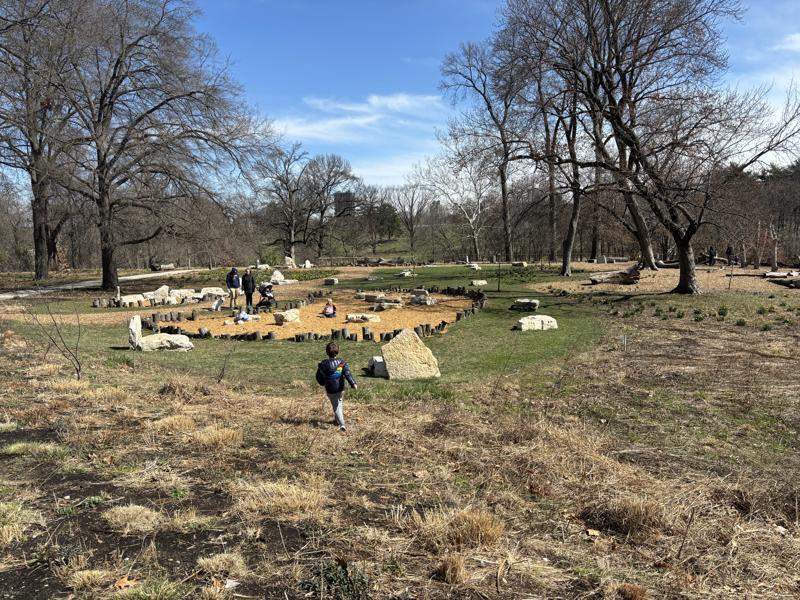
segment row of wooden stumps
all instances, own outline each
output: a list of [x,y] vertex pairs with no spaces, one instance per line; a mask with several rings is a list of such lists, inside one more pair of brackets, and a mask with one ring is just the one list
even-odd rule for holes
[[[273,331],[263,334],[259,331],[237,334],[224,333],[216,337],[204,326],[196,333],[188,332],[176,325],[166,325],[162,323],[180,323],[184,321],[196,321],[201,313],[197,310],[192,310],[190,314],[186,314],[182,311],[171,311],[167,313],[155,313],[142,319],[142,327],[157,332],[184,334],[191,338],[214,338],[247,341],[277,340],[277,334]],[[350,332],[348,328],[332,329],[329,335],[310,332],[295,334],[289,341],[301,342],[316,341],[376,341],[376,334],[364,325],[361,329],[361,334]],[[432,292],[450,295],[467,296],[473,300],[472,306],[456,312],[456,321],[460,322],[466,318],[474,315],[486,306],[487,298],[483,292],[461,288],[430,288]],[[438,325],[422,324],[415,326],[414,330],[420,338],[443,333],[449,324],[443,320]],[[307,305],[324,296],[324,291],[315,291],[302,300],[286,302],[287,308],[297,308]],[[389,342],[403,330],[397,329],[379,334],[377,339],[382,342]],[[398,287],[393,290],[402,291]]]

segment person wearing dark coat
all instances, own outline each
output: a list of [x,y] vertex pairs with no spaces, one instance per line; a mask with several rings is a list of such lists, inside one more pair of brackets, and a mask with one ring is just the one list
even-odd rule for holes
[[253,297],[256,287],[256,281],[252,274],[250,269],[246,269],[244,276],[242,278],[242,290],[245,296],[246,306],[248,309],[252,309],[253,305]]

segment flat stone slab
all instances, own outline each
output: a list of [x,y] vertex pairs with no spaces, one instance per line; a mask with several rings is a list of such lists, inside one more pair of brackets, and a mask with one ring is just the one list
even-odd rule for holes
[[512,268],[513,267],[517,267],[524,268],[528,266],[528,263],[525,261],[515,261],[511,263]]
[[474,271],[478,271],[482,270],[481,266],[476,263],[471,263],[467,265],[467,268]]
[[225,298],[229,295],[227,291],[220,287],[207,287],[201,289],[200,292],[204,300],[214,299],[219,298]]
[[192,350],[194,346],[190,340],[186,335],[176,334],[157,333],[153,335],[142,337],[139,341],[137,349],[141,351],[172,350],[187,351]]
[[339,281],[338,282],[338,278],[326,278],[324,281],[324,285],[338,285]]
[[385,298],[385,294],[365,294],[364,299],[368,302],[376,302],[381,301]]
[[145,302],[145,297],[141,294],[137,294],[133,295],[120,296],[120,306],[125,307],[138,306],[138,303],[141,302],[143,306]]
[[422,379],[440,377],[438,361],[432,352],[412,329],[404,329],[382,348],[382,354],[389,379],[404,380]]
[[286,323],[299,322],[300,320],[300,313],[299,309],[288,309],[290,310],[275,312],[274,315],[276,324],[280,326]]
[[386,366],[386,364],[382,356],[374,356],[369,359],[368,366],[368,370],[371,375],[375,377],[388,378],[389,376]]
[[349,322],[357,323],[374,322],[380,322],[380,317],[373,314],[364,313],[362,314],[347,314],[345,319]]
[[407,271],[404,271],[399,274],[402,277],[416,277],[417,275],[411,271]]
[[514,328],[521,331],[544,330],[558,329],[558,325],[555,318],[545,315],[532,315],[520,318]]
[[511,308],[512,310],[529,311],[537,311],[540,305],[540,301],[536,299],[520,298],[515,300],[515,301]]
[[472,280],[471,285],[474,287],[480,287],[487,286],[488,284],[487,280]]
[[273,284],[280,285],[287,285],[298,284],[300,280],[292,279],[282,279],[284,280],[276,281],[272,281]]

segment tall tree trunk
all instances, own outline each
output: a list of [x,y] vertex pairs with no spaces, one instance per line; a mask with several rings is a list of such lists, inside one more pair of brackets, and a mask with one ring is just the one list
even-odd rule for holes
[[[601,193],[600,186],[602,183],[602,170],[599,166],[594,169],[594,182],[596,189],[594,195],[594,201],[592,207],[591,234],[591,252],[590,259],[597,261],[601,252],[600,243],[601,230],[599,198]],[[598,163],[603,159],[602,153],[599,148],[595,147],[595,157]]]
[[[574,182],[572,188],[572,201],[573,205],[566,235],[563,241],[562,248],[562,261],[561,276],[571,276],[571,260],[577,228],[580,210],[581,196],[579,188]],[[573,176],[577,177],[577,167],[573,167]]]
[[118,276],[114,253],[115,253],[115,246],[111,229],[110,221],[104,218],[100,228],[101,256],[102,278],[101,289],[108,291],[115,291],[118,284]]
[[549,240],[548,257],[548,262],[556,262],[557,225],[556,214],[556,165],[552,159],[548,157],[548,235]]
[[695,258],[691,242],[674,236],[679,264],[679,282],[677,287],[673,289],[673,293],[686,294],[700,294],[700,289],[696,274]]
[[653,250],[652,243],[648,229],[633,195],[631,192],[624,192],[625,201],[634,223],[637,241],[640,249],[641,259],[644,268],[652,270],[658,270]]
[[503,243],[505,258],[507,262],[513,261],[512,233],[510,213],[510,208],[508,200],[507,178],[506,165],[499,167],[499,173],[501,192],[502,215],[503,223]]
[[479,232],[473,228],[472,233],[472,250],[474,253],[475,260],[478,261],[480,260],[479,243]]
[[32,174],[32,210],[34,253],[34,280],[46,280],[49,276],[48,244],[49,236],[49,201],[47,184],[36,181],[36,177]]

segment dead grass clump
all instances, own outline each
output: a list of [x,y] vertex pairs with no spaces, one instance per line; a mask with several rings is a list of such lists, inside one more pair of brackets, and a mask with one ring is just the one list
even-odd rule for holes
[[434,577],[446,583],[453,585],[464,583],[466,580],[466,574],[464,557],[459,555],[446,555],[441,560],[434,572]]
[[54,363],[42,363],[44,364],[33,365],[27,368],[25,372],[26,377],[33,379],[43,377],[51,377],[60,373],[62,365]]
[[149,533],[159,528],[162,522],[162,517],[160,513],[146,507],[133,504],[125,506],[118,506],[107,510],[102,513],[103,517],[113,529],[120,532],[124,535],[131,533]]
[[195,428],[195,421],[189,415],[172,415],[159,419],[153,423],[153,427],[157,430],[161,432],[176,433],[190,431]]
[[173,377],[166,381],[159,390],[158,393],[161,397],[175,400],[179,402],[188,403],[200,396],[209,396],[213,394],[213,391],[209,385],[205,383],[199,383],[189,378]]
[[664,507],[657,502],[640,496],[628,496],[620,495],[607,499],[599,499],[585,507],[580,511],[578,516],[589,526],[600,530],[623,535],[643,535],[658,530],[664,529],[667,525],[666,513]]
[[189,509],[176,511],[171,520],[171,524],[174,528],[185,532],[200,531],[211,528],[215,522],[215,517],[208,515],[200,515],[194,507]]
[[114,577],[110,571],[101,569],[85,569],[72,572],[67,579],[68,586],[74,591],[80,591],[100,586],[108,582]]
[[9,444],[3,447],[0,451],[3,455],[12,456],[29,456],[40,459],[50,459],[63,458],[67,454],[66,449],[54,443],[48,442],[30,442],[22,441]]
[[494,544],[501,538],[505,531],[505,527],[502,521],[489,512],[481,510],[456,510],[441,508],[427,511],[422,514],[415,511],[411,514],[410,519],[411,526],[419,540],[426,546],[437,552],[445,547],[469,547],[490,546]]
[[610,587],[609,591],[603,594],[603,598],[609,598],[609,600],[645,600],[649,597],[646,588],[636,584],[626,583],[614,584]]
[[72,378],[61,378],[47,383],[46,386],[51,392],[62,394],[78,394],[86,392],[89,388],[89,382],[84,379],[79,380]]
[[208,574],[223,577],[243,577],[247,575],[248,570],[246,562],[243,556],[237,552],[218,553],[208,557],[198,559],[197,563],[198,567]]
[[328,498],[330,485],[324,478],[316,476],[308,476],[296,482],[284,481],[240,482],[236,484],[233,494],[237,499],[236,506],[239,511],[247,515],[267,515],[295,520],[312,519],[320,517]]
[[91,390],[85,395],[89,399],[97,402],[110,403],[118,403],[126,401],[129,397],[128,392],[120,388],[112,386],[107,387],[102,387]]
[[206,427],[196,432],[193,437],[196,443],[203,448],[213,450],[217,450],[241,444],[242,440],[242,435],[241,431],[224,427],[215,424]]
[[9,545],[21,539],[28,528],[33,525],[44,525],[44,520],[41,514],[35,511],[26,509],[20,504],[16,502],[0,502],[0,547]]
[[9,420],[0,421],[0,433],[5,433],[15,431],[17,428],[17,423]]

